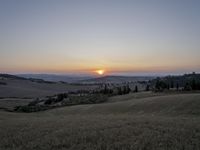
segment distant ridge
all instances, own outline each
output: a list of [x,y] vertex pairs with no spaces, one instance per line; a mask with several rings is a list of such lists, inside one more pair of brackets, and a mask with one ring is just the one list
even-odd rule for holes
[[96,86],[78,85],[74,85],[63,82],[54,82],[42,80],[43,79],[27,78],[19,77],[14,75],[6,74],[0,74],[0,99],[3,98],[27,98],[29,99],[47,96],[49,96],[60,93],[65,93],[69,91],[74,91],[86,89],[92,89],[96,88]]
[[16,75],[6,74],[0,74],[0,78],[8,79],[17,80],[27,80],[32,82],[43,83],[53,83],[55,82],[46,81],[42,79],[33,78],[29,78],[21,77]]
[[11,79],[24,80],[29,80],[23,77],[18,76],[9,74],[0,74],[0,77],[3,78]]
[[54,82],[60,82],[75,83],[79,82],[79,81],[93,78],[93,76],[85,75],[77,75],[69,74],[71,75],[65,74],[67,75],[62,74],[64,75],[52,74],[20,74],[16,75],[18,76],[29,79],[29,78],[40,79],[47,81]]
[[106,76],[95,78],[90,79],[86,80],[82,80],[81,82],[84,83],[117,83],[132,82],[144,81],[148,81],[154,79],[155,79],[155,77],[141,76],[116,76],[112,75],[110,76]]

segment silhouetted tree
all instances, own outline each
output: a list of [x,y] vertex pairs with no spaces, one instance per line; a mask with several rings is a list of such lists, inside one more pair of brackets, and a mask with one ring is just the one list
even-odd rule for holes
[[113,94],[113,90],[111,89],[109,89],[109,94]]
[[150,89],[150,87],[147,83],[146,90],[147,91],[151,90]]
[[105,84],[103,92],[103,94],[108,94],[108,89],[106,84]]
[[129,86],[129,85],[128,83],[126,87],[127,89],[127,94],[129,94],[131,90]]
[[156,83],[155,87],[157,91],[158,90],[162,90],[168,88],[168,85],[163,81],[157,80]]
[[136,84],[134,92],[138,92],[138,86]]
[[192,79],[192,81],[191,86],[192,90],[196,90],[196,83],[195,79]]
[[177,82],[176,87],[177,92],[179,89],[179,84]]
[[160,90],[160,82],[161,81],[157,80],[155,86],[156,89],[159,90]]
[[118,87],[118,95],[122,95],[122,91],[121,87]]
[[58,94],[57,97],[56,102],[62,101],[64,99],[64,95],[62,94]]
[[174,88],[174,83],[172,79],[171,82],[171,88]]
[[196,89],[199,90],[200,90],[200,82],[199,80],[196,84]]
[[189,83],[187,81],[184,87],[184,90],[189,91],[192,89]]
[[169,90],[170,89],[170,85],[168,83],[167,85],[167,89]]
[[126,94],[127,92],[126,86],[123,86],[123,89],[122,94]]

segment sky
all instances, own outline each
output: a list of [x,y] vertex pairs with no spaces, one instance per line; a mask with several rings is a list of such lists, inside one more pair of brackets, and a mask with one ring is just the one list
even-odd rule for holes
[[0,0],[0,72],[5,73],[54,73],[58,74],[73,73],[91,73],[95,70],[102,69],[108,74],[178,74],[192,72],[200,72],[200,0]]

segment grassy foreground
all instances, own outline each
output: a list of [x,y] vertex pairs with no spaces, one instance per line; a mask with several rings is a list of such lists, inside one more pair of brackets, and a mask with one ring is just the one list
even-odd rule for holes
[[152,150],[160,149],[184,150],[196,150],[200,149],[200,94],[180,94],[182,95],[159,96],[147,98],[132,98],[129,100],[102,104],[90,105],[82,105],[62,108],[41,112],[28,114],[24,113],[11,113],[0,110],[0,149],[5,150],[22,150],[26,149],[33,150],[56,150],[60,149],[75,150],[79,150],[83,149],[90,150]]

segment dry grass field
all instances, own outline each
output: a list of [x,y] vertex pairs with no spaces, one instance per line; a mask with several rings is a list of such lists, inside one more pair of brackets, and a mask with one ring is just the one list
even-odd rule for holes
[[110,99],[111,102],[100,104],[81,105],[66,107],[35,113],[15,113],[0,111],[0,150],[22,150],[26,149],[33,150],[56,150],[60,149],[75,150],[147,150],[196,150],[200,149],[200,94],[189,94],[167,95],[158,95],[147,97],[147,93],[144,93],[144,99],[141,95],[136,97],[135,94],[114,97]]

